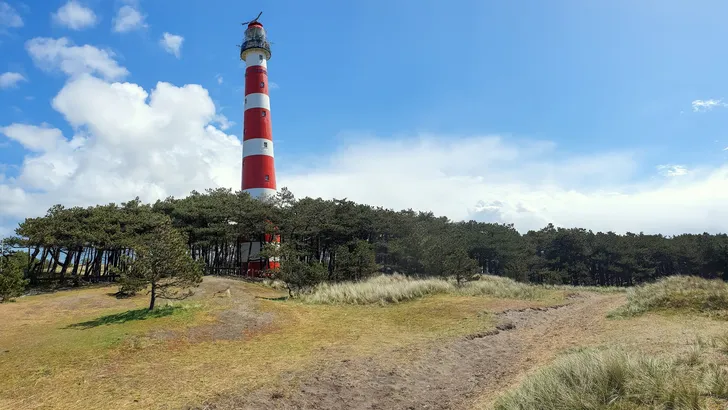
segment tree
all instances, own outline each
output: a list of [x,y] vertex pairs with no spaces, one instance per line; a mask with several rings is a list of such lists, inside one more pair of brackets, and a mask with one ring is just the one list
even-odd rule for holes
[[202,262],[193,260],[188,252],[187,239],[181,232],[172,227],[171,222],[167,220],[142,238],[135,246],[136,257],[131,263],[128,270],[121,275],[121,293],[134,293],[151,286],[149,311],[154,309],[156,298],[173,299],[183,299],[193,294],[191,287],[195,287],[202,282],[203,270]]
[[301,252],[297,250],[293,244],[288,242],[280,244],[269,243],[264,246],[260,253],[261,257],[270,259],[277,258],[280,262],[279,267],[271,270],[274,278],[283,281],[286,285],[290,297],[294,297],[296,293],[300,294],[304,290],[312,287],[321,282],[325,279],[328,272],[326,266],[316,261],[305,261]]
[[24,278],[24,271],[27,266],[27,253],[21,252],[13,252],[5,238],[0,238],[0,303],[9,301],[18,296],[22,295],[28,282]]
[[338,280],[360,280],[369,276],[378,270],[379,268],[375,261],[375,254],[372,245],[363,240],[355,240],[350,249],[350,245],[343,245],[337,248],[336,253],[336,266],[334,271]]
[[478,264],[474,259],[470,258],[464,247],[456,247],[446,254],[443,261],[444,271],[444,276],[454,276],[459,286],[464,282],[471,279],[478,272]]

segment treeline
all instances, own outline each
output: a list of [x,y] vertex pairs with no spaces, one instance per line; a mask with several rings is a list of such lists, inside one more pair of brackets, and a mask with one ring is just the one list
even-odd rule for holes
[[295,250],[295,257],[309,266],[315,265],[325,280],[338,281],[364,278],[375,269],[388,273],[398,272],[410,275],[449,275],[474,271],[510,277],[522,281],[554,284],[626,286],[670,275],[694,275],[710,278],[728,279],[728,235],[688,234],[671,237],[659,235],[599,233],[577,228],[556,228],[551,225],[522,235],[512,225],[477,222],[455,222],[428,212],[397,211],[355,203],[344,199],[327,200],[307,198],[297,199],[285,188],[275,198],[266,202],[253,199],[246,194],[225,189],[211,189],[203,193],[193,192],[186,198],[168,198],[148,205],[136,200],[87,208],[54,206],[43,217],[29,218],[20,224],[12,241],[16,246],[27,248],[29,263],[25,274],[33,285],[44,281],[71,282],[109,280],[125,269],[124,263],[134,256],[134,244],[137,238],[167,220],[186,234],[187,245],[193,257],[204,261],[207,274],[239,274],[241,242],[265,238],[267,234],[278,233],[287,250]]

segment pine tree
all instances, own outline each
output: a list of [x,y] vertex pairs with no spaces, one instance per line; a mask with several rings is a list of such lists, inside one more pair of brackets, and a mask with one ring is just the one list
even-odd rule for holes
[[151,286],[149,311],[155,308],[156,298],[173,299],[183,299],[193,294],[191,288],[202,283],[203,269],[201,261],[196,261],[189,255],[186,237],[172,226],[170,221],[166,221],[154,229],[135,246],[136,257],[131,264],[127,272],[122,273],[120,293],[134,293]]

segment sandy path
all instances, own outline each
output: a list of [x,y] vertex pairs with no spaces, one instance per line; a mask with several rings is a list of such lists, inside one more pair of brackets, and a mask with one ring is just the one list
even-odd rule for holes
[[265,408],[288,409],[425,409],[486,408],[497,392],[516,383],[530,370],[552,359],[556,353],[566,348],[585,345],[595,341],[604,330],[606,312],[622,303],[623,295],[605,295],[585,294],[572,300],[567,305],[556,308],[500,312],[501,331],[469,336],[455,341],[433,343],[417,350],[400,349],[388,354],[361,359],[343,360],[336,366],[331,366],[309,374],[292,376],[285,384],[291,384],[282,391],[267,389],[257,391],[246,397],[221,396],[204,405],[201,409],[258,409]]

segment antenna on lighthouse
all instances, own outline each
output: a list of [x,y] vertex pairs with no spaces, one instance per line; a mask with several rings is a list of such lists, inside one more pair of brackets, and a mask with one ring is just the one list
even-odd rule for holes
[[252,23],[257,22],[257,20],[261,17],[262,13],[262,10],[258,15],[257,17],[252,20],[246,22],[240,23],[243,25],[249,24]]

